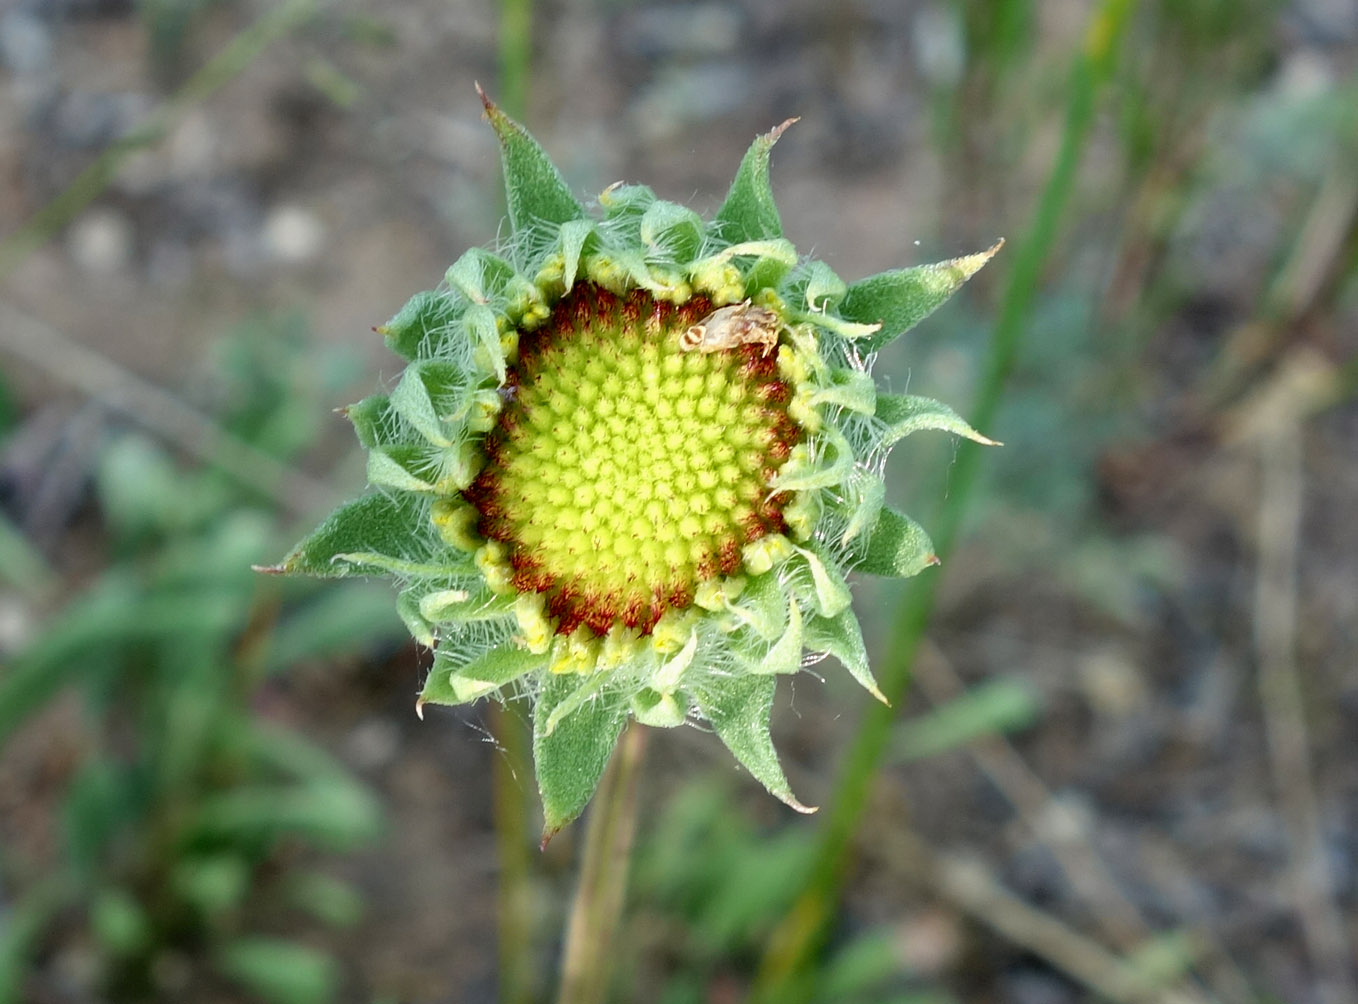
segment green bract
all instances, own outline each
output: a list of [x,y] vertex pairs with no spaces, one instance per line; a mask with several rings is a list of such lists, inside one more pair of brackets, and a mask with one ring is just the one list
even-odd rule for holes
[[369,495],[342,507],[273,570],[329,576],[390,574],[402,584],[397,608],[414,636],[437,653],[419,703],[459,704],[508,691],[533,703],[535,761],[549,835],[584,810],[627,718],[664,728],[703,718],[749,771],[790,807],[809,812],[791,793],[770,741],[769,716],[777,675],[800,671],[809,653],[833,655],[879,700],[844,577],[851,570],[906,577],[937,561],[928,538],[914,522],[884,504],[883,461],[894,442],[914,431],[939,428],[989,444],[946,406],[927,398],[879,394],[868,373],[873,353],[932,312],[997,250],[846,283],[821,262],[804,260],[784,237],[767,178],[770,149],[788,123],[754,141],[722,206],[710,222],[641,186],[611,185],[588,212],[529,133],[485,101],[502,148],[512,234],[494,253],[473,248],[450,268],[440,289],[416,295],[380,332],[409,365],[392,390],[346,409],[368,456]]

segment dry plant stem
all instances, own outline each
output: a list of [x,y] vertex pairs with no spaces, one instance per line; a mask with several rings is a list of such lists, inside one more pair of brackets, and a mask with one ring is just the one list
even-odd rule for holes
[[533,911],[531,883],[532,849],[529,833],[528,792],[531,788],[532,768],[528,727],[521,717],[502,704],[492,703],[488,710],[488,724],[499,752],[493,763],[493,808],[500,868],[498,908],[499,1001],[503,1004],[527,1004],[532,1000],[533,978]]
[[1288,836],[1291,857],[1288,885],[1316,971],[1318,998],[1326,1004],[1351,1004],[1358,999],[1344,919],[1330,893],[1335,886],[1327,861],[1317,796],[1313,785],[1309,737],[1296,658],[1298,559],[1302,513],[1302,440],[1300,423],[1293,416],[1283,416],[1260,440],[1262,479],[1258,519],[1259,567],[1256,583],[1255,638],[1259,661],[1259,683],[1271,770]]
[[1010,942],[1043,959],[1102,998],[1120,1004],[1193,1004],[1202,1000],[1197,995],[1161,986],[1132,964],[1048,914],[1034,908],[997,883],[981,862],[956,855],[938,853],[912,832],[901,830],[878,834],[875,847],[890,868],[935,893]]
[[[1031,833],[1052,847],[1055,860],[1078,895],[1090,905],[1105,938],[1125,950],[1151,933],[1139,911],[1125,896],[1115,878],[1083,834],[1052,833],[1063,828],[1050,826],[1053,811],[1060,811],[1052,793],[1003,735],[994,735],[971,744],[967,750],[983,773],[1005,795]],[[964,693],[964,686],[939,648],[926,641],[916,664],[916,677],[919,687],[932,703],[941,704]]]
[[330,486],[297,472],[271,456],[228,433],[206,416],[164,389],[127,370],[43,322],[0,301],[0,349],[43,370],[49,376],[73,386],[112,409],[121,412],[198,459],[215,466],[248,487],[266,494],[284,509],[304,516],[331,507],[337,494]]
[[[969,745],[966,749],[979,768],[1012,805],[1031,833],[1053,850],[1053,858],[1075,891],[1088,905],[1105,937],[1126,951],[1134,948],[1153,933],[1092,843],[1083,835],[1063,837],[1052,833],[1053,827],[1047,822],[1057,805],[1053,794],[1004,735],[992,735]],[[921,656],[916,662],[916,677],[919,687],[933,704],[942,704],[963,694],[965,685],[939,648],[926,641]],[[1194,928],[1194,936],[1202,940],[1224,972],[1216,981],[1215,991],[1224,1000],[1243,1002],[1255,1000],[1246,979],[1209,928]],[[1189,874],[1188,868],[1177,868],[1180,874]]]
[[563,959],[561,988],[556,1004],[599,1004],[604,1001],[612,971],[611,954],[621,914],[635,830],[640,771],[646,736],[645,727],[633,723],[626,729],[595,796],[586,832],[579,882],[571,910]]

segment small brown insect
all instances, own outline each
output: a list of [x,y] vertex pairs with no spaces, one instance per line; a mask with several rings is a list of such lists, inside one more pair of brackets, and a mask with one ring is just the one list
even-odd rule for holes
[[749,299],[740,303],[719,308],[702,319],[699,323],[688,328],[680,338],[680,348],[685,351],[697,351],[705,353],[728,350],[746,344],[760,344],[764,347],[762,355],[766,356],[776,347],[782,324],[777,314],[765,308],[751,306]]

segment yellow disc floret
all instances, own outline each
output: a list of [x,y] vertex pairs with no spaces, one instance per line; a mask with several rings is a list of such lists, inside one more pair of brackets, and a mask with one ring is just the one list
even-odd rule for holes
[[682,334],[714,310],[711,301],[699,295],[678,306],[636,289],[621,297],[591,283],[580,283],[532,332],[521,332],[517,358],[506,380],[506,403],[485,443],[487,464],[464,495],[479,511],[478,532],[503,546],[508,575],[517,591],[541,594],[559,635],[573,635],[582,625],[600,636],[621,627],[648,634],[666,610],[690,607],[702,584],[740,570],[744,548],[769,535],[788,531],[782,510],[791,493],[771,493],[772,480],[803,432],[786,410],[793,391],[780,375],[776,356],[751,343],[719,351],[689,351],[681,345]]

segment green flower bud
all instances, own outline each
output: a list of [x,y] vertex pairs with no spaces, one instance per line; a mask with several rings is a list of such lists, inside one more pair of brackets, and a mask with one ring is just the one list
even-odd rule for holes
[[417,296],[381,331],[411,365],[390,395],[368,398],[348,411],[369,457],[369,479],[380,491],[341,508],[273,570],[326,575],[390,573],[403,580],[398,609],[414,635],[438,649],[420,704],[460,703],[493,693],[525,693],[534,703],[536,766],[549,835],[583,811],[626,717],[660,728],[704,718],[740,761],[777,796],[799,810],[771,746],[767,722],[777,674],[799,671],[804,647],[832,653],[875,696],[845,573],[910,575],[937,561],[922,529],[883,503],[882,459],[899,437],[936,428],[988,442],[937,401],[878,393],[862,361],[937,307],[995,251],[845,283],[821,262],[802,262],[782,231],[768,182],[768,151],[787,124],[754,142],[724,203],[710,222],[640,186],[609,186],[591,217],[532,136],[486,101],[503,153],[512,236],[497,253],[471,250],[448,269],[446,290]]

